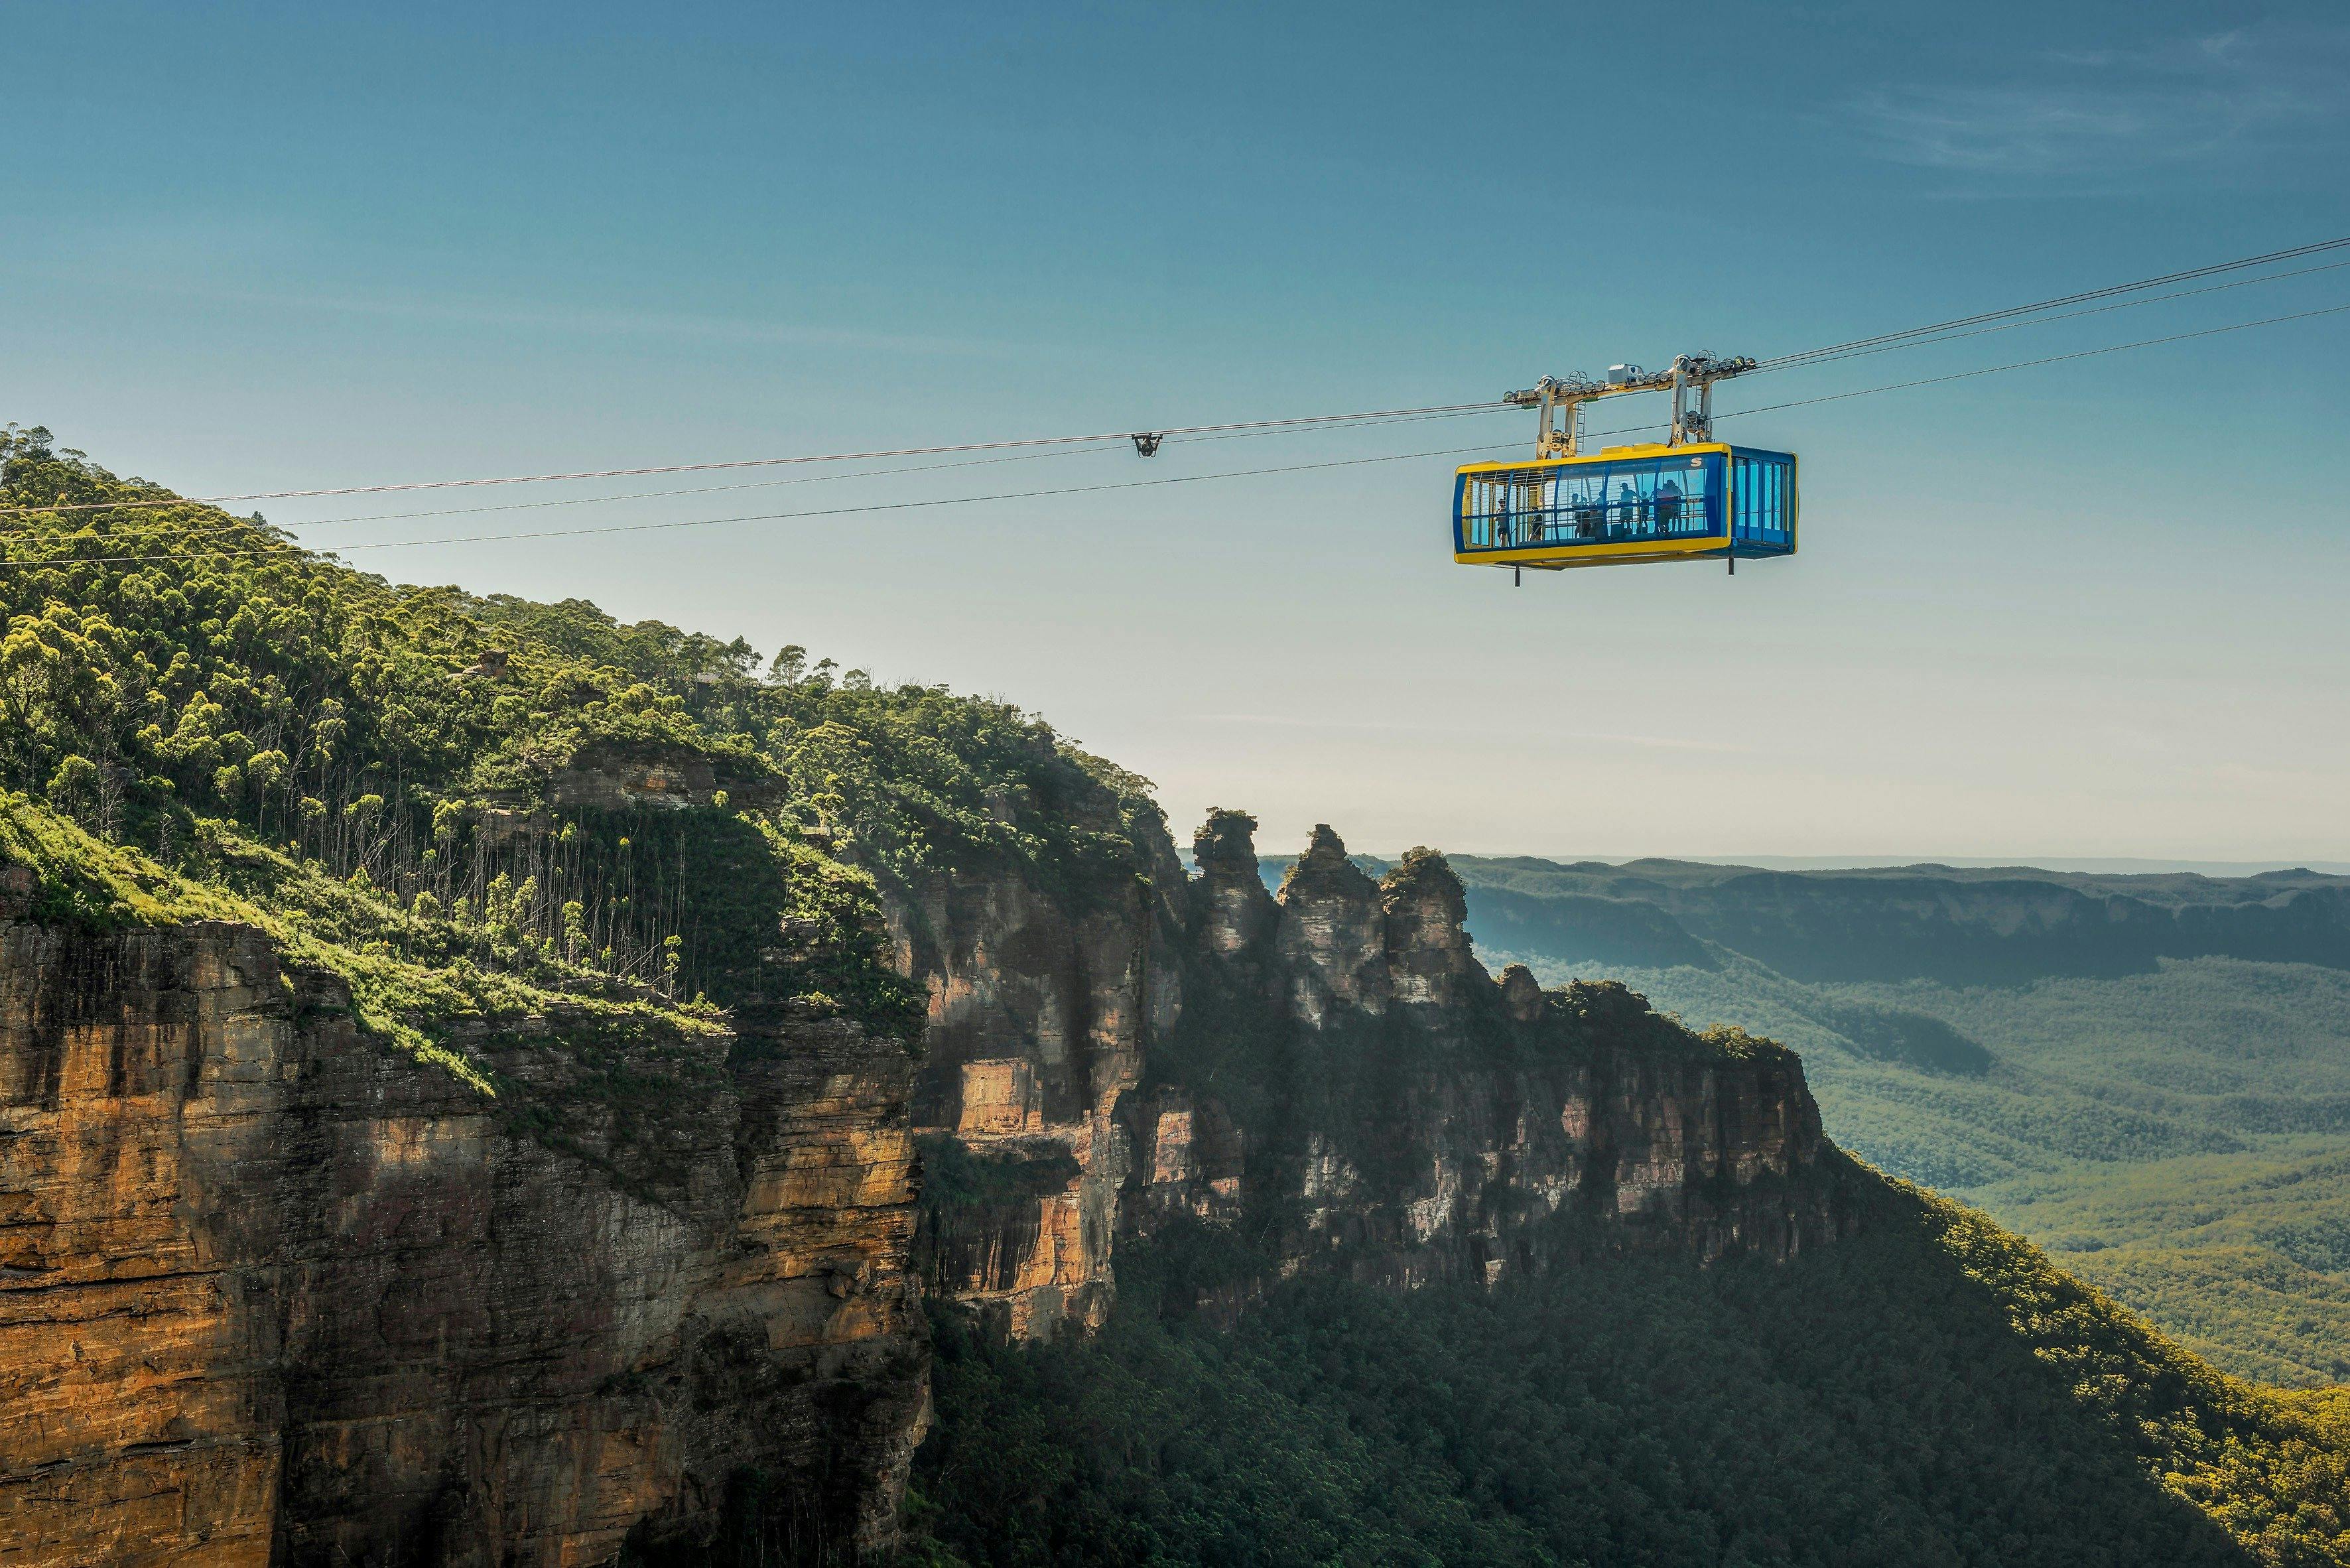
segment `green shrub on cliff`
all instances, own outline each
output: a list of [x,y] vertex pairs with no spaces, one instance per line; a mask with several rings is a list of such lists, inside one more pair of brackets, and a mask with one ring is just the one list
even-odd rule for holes
[[477,1064],[448,1042],[455,1026],[564,1010],[602,1038],[676,1038],[712,1028],[704,1012],[661,1005],[640,991],[541,952],[527,970],[483,968],[465,958],[473,935],[426,910],[402,908],[369,887],[350,885],[244,837],[224,823],[199,822],[200,845],[179,868],[166,867],[139,850],[109,845],[28,798],[0,791],[0,868],[29,873],[23,912],[43,922],[110,930],[216,919],[248,925],[267,932],[290,961],[333,973],[348,986],[359,1023],[415,1057],[491,1094],[496,1087]]
[[210,919],[242,919],[253,912],[249,905],[216,888],[184,878],[137,849],[108,845],[33,799],[0,789],[0,868],[11,869],[23,887],[0,892],[23,903],[22,912],[45,924],[71,924],[109,930]]

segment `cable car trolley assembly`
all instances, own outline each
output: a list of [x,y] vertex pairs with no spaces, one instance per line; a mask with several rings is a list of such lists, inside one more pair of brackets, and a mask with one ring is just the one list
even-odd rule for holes
[[[1667,371],[1649,372],[1630,365],[1611,366],[1606,379],[1545,377],[1533,389],[1507,393],[1505,403],[1538,410],[1540,422],[1534,462],[1473,463],[1458,469],[1454,504],[1454,558],[1461,564],[1544,570],[1695,559],[1725,559],[1732,574],[1738,560],[1794,555],[1797,542],[1797,472],[1794,454],[1735,446],[1713,440],[1711,386],[1756,368],[1753,359],[1699,354],[1678,357]],[[1673,414],[1666,441],[1584,452],[1585,405],[1604,398],[1648,390],[1670,392]]]

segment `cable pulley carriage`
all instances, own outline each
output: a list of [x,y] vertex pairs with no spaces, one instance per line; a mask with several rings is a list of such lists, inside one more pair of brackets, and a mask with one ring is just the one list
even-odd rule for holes
[[[1714,441],[1711,385],[1756,369],[1752,359],[1700,354],[1677,357],[1669,369],[1652,373],[1632,365],[1612,366],[1605,379],[1544,377],[1534,388],[1507,394],[1504,402],[1539,412],[1534,461],[1469,464],[1457,471],[1454,507],[1455,560],[1462,564],[1544,570],[1696,559],[1724,559],[1733,573],[1738,560],[1793,555],[1796,549],[1797,482],[1795,455]],[[1669,393],[1673,408],[1665,442],[1584,450],[1586,405],[1607,397],[1650,391]]]

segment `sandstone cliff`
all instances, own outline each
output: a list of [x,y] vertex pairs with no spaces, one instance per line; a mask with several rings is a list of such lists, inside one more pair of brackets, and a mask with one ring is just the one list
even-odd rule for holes
[[[1617,986],[1543,992],[1522,969],[1489,977],[1462,931],[1462,889],[1440,857],[1419,851],[1375,883],[1319,828],[1275,897],[1263,887],[1248,817],[1218,812],[1194,841],[1195,877],[1147,815],[1130,857],[1051,879],[1030,866],[941,871],[891,888],[886,905],[898,961],[930,999],[923,1060],[842,1020],[747,995],[725,1024],[624,1032],[585,1009],[475,1029],[457,1044],[502,1090],[494,1096],[363,1035],[340,981],[286,965],[261,932],[221,922],[116,933],[0,919],[0,1562],[604,1563],[629,1542],[651,1560],[689,1561],[745,1490],[785,1561],[875,1559],[891,1547],[906,1469],[926,1418],[927,1357],[916,1287],[974,1305],[1022,1337],[1101,1323],[1113,1307],[1118,1245],[1192,1216],[1224,1225],[1274,1272],[1326,1267],[1398,1286],[1561,1266],[1587,1248],[1653,1245],[1782,1254],[1833,1238],[1841,1222],[1798,1064],[1768,1045],[1692,1036]],[[916,1237],[917,1137],[930,1184]]]
[[886,1543],[925,1407],[925,1366],[906,1265],[911,1209],[908,1056],[847,1023],[785,1014],[670,1039],[613,1038],[592,1020],[553,1018],[469,1041],[469,1054],[513,1089],[496,1099],[360,1036],[338,981],[286,969],[258,931],[228,924],[106,935],[0,921],[0,1563],[588,1563],[612,1561],[630,1533],[648,1550],[706,1536],[741,1472],[793,1494],[778,1513],[801,1561]]
[[[1173,1028],[1181,1008],[1184,872],[1153,811],[1122,824],[1108,803],[1094,798],[1066,807],[1095,831],[1133,832],[1133,854],[1048,877],[1018,865],[931,873],[912,886],[885,885],[885,906],[900,970],[926,988],[929,1010],[912,1119],[933,1150],[949,1145],[979,1158],[933,1170],[921,1268],[932,1293],[988,1306],[1021,1335],[1050,1335],[1062,1323],[1098,1325],[1110,1305],[1112,1241],[1131,1164],[1130,1140],[1116,1112],[1140,1081],[1148,1042]],[[985,1191],[960,1191],[951,1179],[958,1171],[980,1172]]]
[[[892,915],[900,931],[952,931],[950,942],[900,940],[901,954],[932,986],[930,1049],[915,1099],[931,1169],[922,1250],[929,1289],[982,1308],[1014,1335],[1046,1336],[1065,1321],[1098,1322],[1113,1299],[1116,1243],[1186,1213],[1227,1226],[1281,1272],[1322,1266],[1403,1285],[1442,1277],[1492,1281],[1591,1246],[1674,1245],[1711,1257],[1739,1249],[1779,1256],[1833,1238],[1843,1220],[1822,1170],[1819,1117],[1793,1055],[1739,1035],[1697,1038],[1615,985],[1544,992],[1522,968],[1493,980],[1471,950],[1461,885],[1439,856],[1417,850],[1378,883],[1355,867],[1329,828],[1320,826],[1274,896],[1264,889],[1247,815],[1218,811],[1194,838],[1196,877],[1094,897],[1089,926],[1068,923],[1019,875],[969,878]],[[1172,861],[1164,841],[1143,846],[1149,865]]]

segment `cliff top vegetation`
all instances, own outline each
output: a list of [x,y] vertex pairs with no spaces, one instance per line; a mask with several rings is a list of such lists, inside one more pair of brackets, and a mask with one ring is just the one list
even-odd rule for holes
[[[875,879],[913,880],[938,867],[1016,863],[1052,886],[1114,884],[1150,874],[1165,834],[1145,782],[1066,743],[1044,722],[1006,704],[919,685],[885,687],[788,646],[764,663],[751,648],[648,621],[627,627],[583,600],[551,604],[395,584],[300,547],[278,529],[109,472],[32,427],[0,433],[0,505],[21,509],[0,537],[0,786],[14,793],[23,857],[69,877],[45,908],[63,914],[140,917],[167,907],[141,880],[170,874],[187,898],[209,888],[278,911],[261,924],[281,937],[297,927],[351,956],[406,964],[398,980],[354,981],[393,1016],[451,974],[484,976],[465,1007],[527,1002],[536,991],[744,1004],[793,999],[841,1008],[910,1040],[914,1000],[885,963]],[[62,837],[33,801],[107,852]]]

